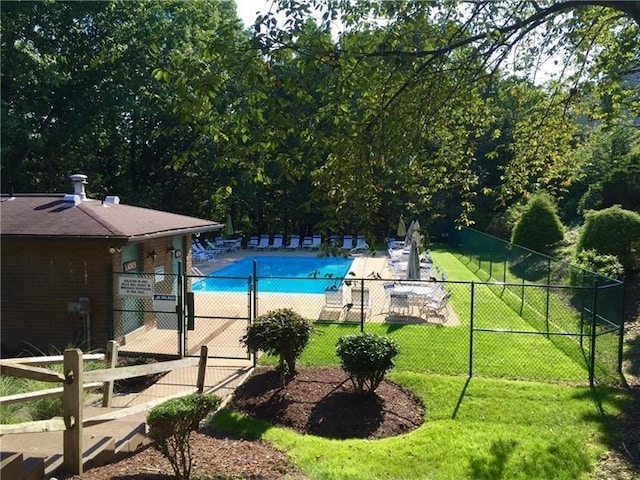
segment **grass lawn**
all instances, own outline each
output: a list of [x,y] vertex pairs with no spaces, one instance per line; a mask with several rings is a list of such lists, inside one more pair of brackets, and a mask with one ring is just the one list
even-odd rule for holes
[[[461,321],[460,326],[365,324],[365,330],[394,338],[399,344],[400,352],[387,378],[413,391],[426,407],[425,424],[408,434],[380,440],[336,440],[301,434],[255,421],[225,409],[212,420],[218,427],[260,438],[282,450],[312,479],[554,479],[589,479],[599,457],[614,442],[614,420],[629,400],[624,392],[606,387],[589,388],[585,361],[575,339],[567,337],[551,338],[541,335],[504,335],[480,331],[474,335],[473,358],[474,377],[468,380],[471,300],[470,285],[451,283],[446,286],[452,291],[451,304]],[[504,302],[494,287],[477,285],[474,294],[474,327],[530,331],[532,325]],[[299,360],[299,366],[340,365],[334,346],[341,336],[359,332],[359,325],[317,325],[309,343]],[[462,281],[479,281],[478,277],[452,254],[442,250],[432,250],[433,259],[447,274],[447,278]],[[263,356],[260,363],[273,363],[275,359]],[[554,303],[552,308],[562,314],[563,309]],[[506,379],[523,378],[536,381],[510,380]],[[561,379],[565,384],[549,383]]]
[[467,378],[394,371],[388,378],[408,388],[418,395],[426,407],[425,422],[421,427],[405,435],[374,441],[356,439],[336,440],[300,434],[254,421],[227,410],[221,412],[213,420],[217,427],[260,438],[282,450],[312,479],[536,479],[588,479],[599,457],[607,448],[611,419],[615,417],[625,399],[622,393],[611,389],[592,390],[586,387],[571,387],[539,383],[473,378],[467,383]]

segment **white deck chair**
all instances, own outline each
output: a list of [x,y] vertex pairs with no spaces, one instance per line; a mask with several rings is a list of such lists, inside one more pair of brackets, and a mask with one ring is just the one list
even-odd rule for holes
[[348,320],[359,320],[361,315],[363,315],[365,320],[368,318],[371,307],[371,298],[369,289],[366,287],[363,289],[359,287],[356,287],[351,289],[351,301]]
[[247,249],[255,249],[259,243],[259,238],[256,236],[251,236],[247,243]]
[[351,254],[359,254],[367,252],[369,250],[369,246],[366,242],[364,235],[358,235],[357,238],[355,247],[353,247],[350,251]]
[[289,250],[295,250],[299,248],[300,246],[300,236],[295,234],[290,237],[289,242],[289,243],[285,248]]
[[314,234],[316,235],[313,235],[311,244],[307,246],[305,246],[305,248],[312,249],[319,249],[322,241],[322,235],[318,234]]
[[396,313],[404,316],[408,316],[411,306],[409,296],[407,293],[397,293],[391,292],[389,298],[389,313],[392,314]]
[[353,247],[353,236],[351,235],[344,235],[343,240],[343,242],[340,248],[344,250],[348,250],[350,251]]
[[256,249],[261,250],[268,249],[270,246],[270,237],[268,234],[265,234],[261,235],[260,240],[257,246],[256,245]]
[[273,240],[273,244],[269,245],[269,249],[274,249],[272,250],[278,249],[282,249],[283,247],[283,235],[281,234],[275,234]]
[[311,248],[311,246],[313,242],[313,238],[310,236],[306,236],[303,238],[302,247],[303,248],[307,249]]
[[447,322],[447,313],[448,301],[451,295],[448,291],[447,293],[443,288],[439,288],[436,294],[420,307],[420,313],[425,315],[427,317],[434,316],[441,319],[442,323]]

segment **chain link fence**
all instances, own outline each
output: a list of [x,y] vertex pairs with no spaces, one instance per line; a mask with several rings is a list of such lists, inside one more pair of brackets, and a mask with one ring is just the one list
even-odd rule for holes
[[[476,275],[486,281],[501,300],[527,322],[518,335],[544,335],[569,357],[578,361],[582,358],[586,363],[591,384],[596,381],[607,383],[618,381],[621,369],[624,314],[624,283],[571,265],[556,259],[507,242],[475,230],[465,227],[452,236],[452,246],[460,253],[461,258]],[[475,326],[485,333],[502,334],[508,329],[494,329]]]
[[[212,357],[242,359],[250,358],[240,341],[248,326],[259,316],[279,308],[288,308],[314,322],[314,333],[300,360],[301,365],[340,365],[334,347],[341,336],[365,331],[387,336],[397,341],[400,349],[395,368],[409,371],[453,375],[469,375],[566,382],[614,382],[619,378],[622,316],[622,284],[567,266],[547,257],[534,258],[532,252],[510,251],[480,234],[478,243],[468,233],[455,243],[459,249],[456,256],[483,281],[479,282],[443,280],[441,267],[435,263],[427,280],[409,280],[380,276],[389,259],[371,257],[357,275],[352,270],[345,276],[295,278],[253,273],[248,276],[195,275],[114,274],[113,329],[122,351],[158,355],[196,355],[201,345],[206,344]],[[567,282],[555,284],[550,279]],[[276,361],[265,356],[262,361]]]

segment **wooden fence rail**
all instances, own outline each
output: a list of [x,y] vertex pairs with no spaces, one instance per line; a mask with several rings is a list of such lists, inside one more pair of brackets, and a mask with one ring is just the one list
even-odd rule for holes
[[[116,368],[117,342],[110,341],[107,350],[107,355],[84,355],[80,349],[66,349],[63,356],[49,357],[34,357],[22,359],[0,359],[0,374],[53,383],[62,383],[62,387],[27,393],[0,397],[0,406],[62,394],[63,417],[47,420],[10,425],[0,425],[0,435],[15,433],[26,433],[63,430],[63,468],[69,473],[79,475],[83,473],[83,442],[82,429],[83,425],[111,420],[145,411],[155,405],[167,400],[167,398],[154,400],[137,406],[122,409],[85,420],[83,416],[83,393],[84,389],[104,387],[103,396],[103,406],[110,406],[114,381],[166,372],[176,369],[199,365],[198,374],[194,390],[181,393],[174,396],[181,396],[195,392],[203,393],[208,351],[204,345],[199,358],[187,358],[150,364]],[[106,360],[109,368],[84,372],[84,360]],[[31,365],[50,365],[63,362],[63,373]]]

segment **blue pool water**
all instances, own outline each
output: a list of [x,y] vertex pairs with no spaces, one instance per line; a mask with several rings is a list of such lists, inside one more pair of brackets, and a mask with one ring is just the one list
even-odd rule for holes
[[307,294],[322,294],[327,286],[339,283],[346,276],[353,261],[353,258],[331,257],[304,257],[292,255],[293,256],[256,256],[246,257],[213,272],[213,276],[197,280],[193,284],[192,291],[197,292],[248,292],[248,277],[252,274],[254,259],[257,265],[258,292],[302,293]]

